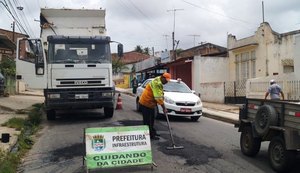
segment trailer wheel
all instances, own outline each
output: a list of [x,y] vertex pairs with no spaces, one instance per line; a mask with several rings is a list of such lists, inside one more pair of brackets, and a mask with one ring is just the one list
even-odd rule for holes
[[104,107],[104,114],[106,118],[110,118],[113,117],[114,112],[114,108],[110,107]]
[[276,111],[272,106],[268,105],[264,105],[259,108],[255,117],[255,122],[254,120],[255,128],[255,129],[258,135],[263,136],[268,133],[269,129],[269,126],[274,125],[276,125],[278,120],[278,116]]
[[47,120],[52,121],[50,120],[55,120],[56,116],[56,114],[55,110],[51,109],[46,111],[47,116]]
[[272,168],[277,172],[288,172],[293,166],[295,162],[296,156],[296,151],[290,150],[286,150],[286,148],[284,140],[280,137],[277,136],[272,139],[269,145],[268,150],[269,160]]
[[243,154],[251,157],[255,156],[259,152],[261,145],[261,139],[259,138],[255,138],[253,137],[252,128],[249,126],[242,128],[242,132],[240,138],[240,144],[241,150]]

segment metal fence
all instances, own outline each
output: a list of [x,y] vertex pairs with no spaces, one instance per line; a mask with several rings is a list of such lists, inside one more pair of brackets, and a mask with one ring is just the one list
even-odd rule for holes
[[224,83],[225,102],[225,103],[229,103],[238,104],[245,103],[246,93],[246,80],[241,80],[243,81],[229,81]]

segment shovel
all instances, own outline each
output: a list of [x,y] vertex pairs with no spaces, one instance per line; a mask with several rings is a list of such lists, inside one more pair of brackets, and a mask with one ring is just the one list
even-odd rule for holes
[[170,124],[169,119],[167,113],[164,112],[164,113],[166,117],[167,122],[170,134],[171,139],[172,141],[172,145],[168,147],[165,148],[168,150],[180,149],[184,149],[184,147],[182,146],[176,146],[174,140],[172,133]]

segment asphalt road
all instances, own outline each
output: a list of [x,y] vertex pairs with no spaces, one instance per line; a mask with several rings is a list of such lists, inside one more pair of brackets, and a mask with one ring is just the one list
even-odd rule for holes
[[[268,163],[267,152],[268,143],[263,143],[260,153],[254,158],[249,158],[245,156],[240,152],[239,143],[239,138],[240,134],[233,125],[204,117],[201,117],[198,122],[191,122],[189,118],[171,118],[171,124],[176,143],[185,147],[181,150],[166,150],[165,147],[170,145],[170,140],[169,133],[165,119],[157,120],[155,126],[161,136],[160,141],[151,141],[153,160],[159,167],[153,167],[153,173],[205,173],[252,173],[273,172]],[[41,173],[45,172],[54,173],[70,173],[85,172],[85,166],[83,166],[83,156],[85,150],[83,140],[84,128],[93,127],[105,127],[129,125],[142,125],[142,118],[141,114],[135,111],[135,102],[134,98],[130,96],[122,95],[123,106],[123,110],[116,110],[113,118],[109,119],[103,118],[103,110],[88,110],[80,111],[76,110],[63,112],[59,112],[59,116],[56,121],[50,122],[45,120],[43,124],[43,128],[37,136],[35,144],[26,157],[19,169],[20,172],[29,173]],[[151,172],[151,165],[124,168],[104,169],[92,170],[89,172],[106,172],[115,173],[120,172],[124,173],[129,172],[142,173],[147,172]],[[292,171],[296,173],[299,168],[299,166]],[[298,165],[300,162],[298,158]]]

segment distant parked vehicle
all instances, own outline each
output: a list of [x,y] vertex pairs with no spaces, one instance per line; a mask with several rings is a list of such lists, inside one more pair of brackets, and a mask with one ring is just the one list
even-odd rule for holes
[[[165,86],[164,84],[164,103],[166,108],[168,112],[167,114],[173,116],[190,117],[192,121],[197,121],[202,115],[202,103],[200,98],[182,81],[180,79],[176,80],[171,79]],[[139,99],[146,86],[149,82],[153,80],[153,78],[145,80],[137,89],[136,98],[136,109],[140,112]],[[161,107],[162,106],[157,106],[156,117],[157,118],[162,115],[163,115],[163,111]]]
[[5,90],[5,78],[2,74],[1,72],[0,74],[0,95],[2,95],[3,97]]

